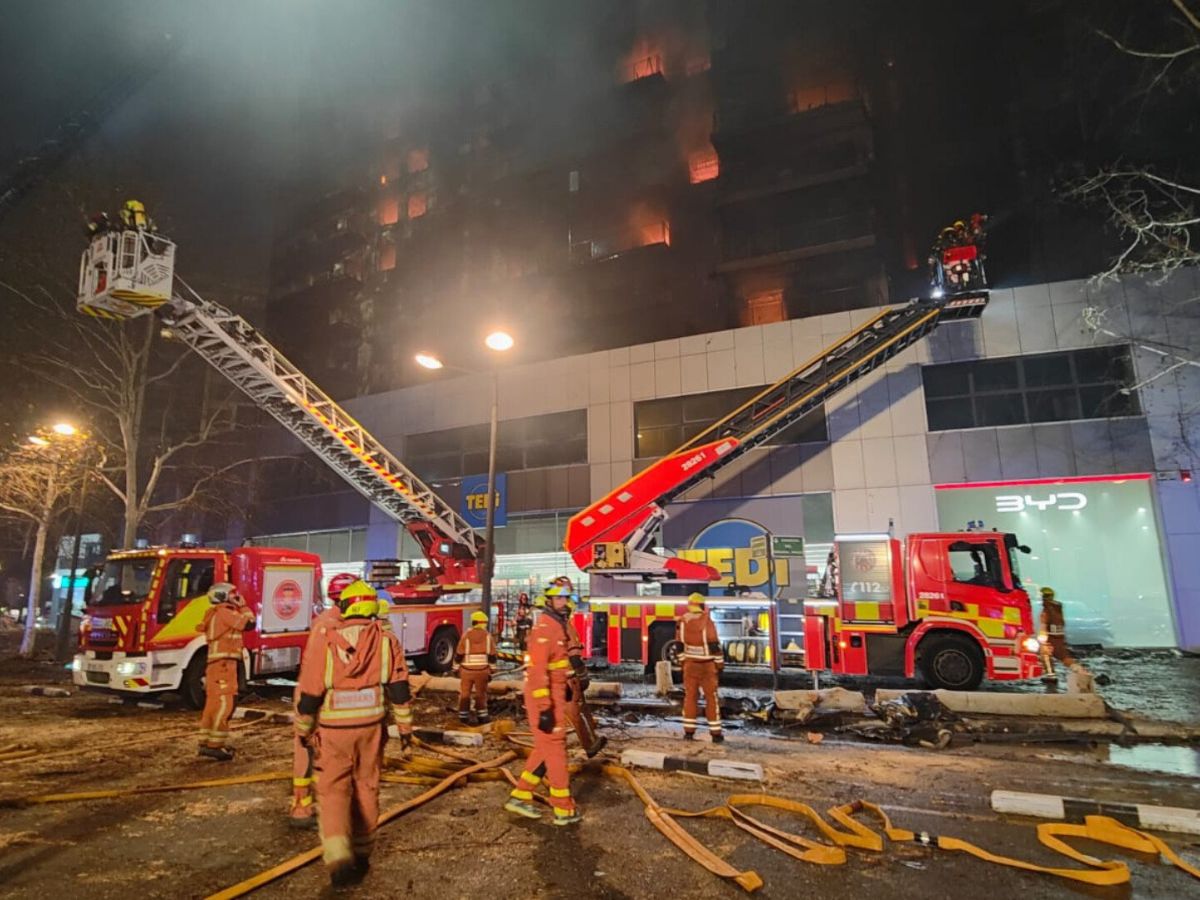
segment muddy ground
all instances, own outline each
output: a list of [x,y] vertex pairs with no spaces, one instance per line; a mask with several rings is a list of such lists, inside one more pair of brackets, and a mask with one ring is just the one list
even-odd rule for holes
[[[627,747],[758,761],[766,768],[765,791],[824,808],[859,797],[886,807],[897,826],[968,839],[996,852],[1057,864],[1063,862],[1038,846],[1032,822],[1007,820],[990,812],[987,799],[993,787],[1200,808],[1200,780],[1127,768],[1108,761],[1109,751],[1015,746],[969,747],[941,752],[839,742],[830,736],[815,746],[804,740],[734,731],[724,746],[682,744],[675,725],[642,721],[608,728],[612,755]],[[371,874],[350,896],[371,898],[413,894],[424,898],[495,897],[736,897],[743,893],[683,856],[654,829],[628,787],[588,769],[573,781],[586,820],[575,830],[512,818],[501,809],[507,789],[497,782],[465,785],[383,828]],[[287,828],[288,781],[282,780],[241,786],[0,809],[0,894],[7,897],[198,898],[233,884],[314,845],[316,836]],[[110,703],[104,696],[76,692],[67,698],[28,696],[21,687],[31,683],[66,683],[60,668],[0,661],[0,747],[17,742],[40,749],[40,756],[0,766],[0,799],[55,792],[156,785],[288,769],[291,737],[285,725],[255,724],[238,730],[238,760],[221,765],[196,758],[192,734],[197,715],[177,707],[147,709]],[[826,867],[797,862],[723,821],[693,820],[685,827],[732,864],[762,876],[764,897],[906,897],[939,898],[1019,891],[1023,897],[1179,897],[1197,894],[1198,886],[1183,873],[1144,858],[1130,859],[1134,880],[1129,888],[1083,888],[1060,880],[985,863],[961,854],[893,844],[880,854],[851,850],[847,865]],[[663,804],[696,811],[758,786],[686,775],[638,772],[642,785]],[[256,892],[260,897],[321,895],[324,875],[316,864]],[[417,704],[418,726],[451,726],[447,696],[428,695]],[[416,785],[386,785],[381,803],[385,809],[424,790]],[[249,705],[283,710],[286,689],[264,690]],[[1200,861],[1200,838],[1172,837],[1170,841],[1194,862]],[[761,818],[814,837],[801,823],[766,813]],[[505,749],[496,739],[474,754],[486,759]],[[1108,847],[1086,848],[1107,859]]]

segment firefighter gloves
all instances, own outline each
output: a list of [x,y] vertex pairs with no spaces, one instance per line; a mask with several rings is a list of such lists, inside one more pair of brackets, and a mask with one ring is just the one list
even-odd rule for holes
[[537,725],[539,731],[546,734],[552,733],[554,729],[554,714],[552,709],[545,709],[539,713]]

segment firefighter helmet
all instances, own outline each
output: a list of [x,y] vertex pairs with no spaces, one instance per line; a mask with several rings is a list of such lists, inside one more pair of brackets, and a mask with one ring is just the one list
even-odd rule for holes
[[1051,601],[1053,602],[1057,599],[1053,587],[1045,586],[1040,589],[1041,600],[1046,601]]
[[208,592],[211,602],[218,604],[231,601],[236,591],[234,584],[223,582],[212,584]]
[[687,605],[690,610],[704,610],[706,605],[706,600],[704,596],[698,593],[692,593],[687,600]]
[[381,619],[386,619],[390,612],[392,597],[387,591],[381,589],[376,592],[377,617]]
[[378,611],[378,603],[376,590],[360,578],[346,586],[340,593],[337,603],[343,617],[374,617]]
[[472,613],[470,618],[473,625],[482,624],[486,625],[488,621],[488,617],[486,613],[481,610],[477,610]]

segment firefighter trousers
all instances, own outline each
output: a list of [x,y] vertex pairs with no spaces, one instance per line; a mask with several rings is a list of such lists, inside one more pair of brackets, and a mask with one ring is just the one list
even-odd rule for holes
[[319,826],[324,860],[327,866],[335,866],[356,859],[367,860],[373,848],[379,811],[380,774],[385,731],[378,722],[368,725],[339,728],[318,726],[318,749],[315,765]]
[[556,816],[568,816],[574,812],[575,805],[569,789],[569,775],[566,750],[566,683],[551,683],[551,696],[554,724],[552,732],[548,734],[538,729],[539,712],[536,699],[526,690],[525,704],[533,740],[533,751],[527,759],[518,784],[510,794],[513,798],[529,802],[532,798],[532,792],[544,777],[548,785],[550,802]]
[[488,715],[488,686],[491,677],[490,668],[478,669],[469,669],[464,667],[460,671],[459,713],[461,718],[465,718],[470,709],[472,696],[474,699],[475,711],[482,716]]
[[1053,660],[1056,659],[1068,668],[1077,662],[1071,653],[1064,637],[1056,635],[1050,635],[1042,650],[1042,656],[1043,666],[1049,676],[1054,674]]
[[206,702],[202,713],[199,732],[199,742],[202,747],[223,748],[229,744],[229,720],[236,706],[237,684],[237,660],[230,658],[208,661],[205,672],[206,686]]
[[710,660],[698,660],[685,658],[682,663],[684,688],[683,723],[685,734],[694,734],[698,724],[699,699],[702,690],[705,698],[705,710],[710,732],[714,734],[722,734],[722,728],[718,696],[718,674],[716,661]]

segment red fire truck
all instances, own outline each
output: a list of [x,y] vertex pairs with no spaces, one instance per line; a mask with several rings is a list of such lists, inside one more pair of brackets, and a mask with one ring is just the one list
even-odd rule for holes
[[154,548],[113,553],[94,583],[80,631],[80,651],[73,661],[73,680],[80,686],[134,694],[180,691],[188,703],[198,707],[204,703],[203,678],[206,659],[205,637],[197,628],[210,605],[207,592],[214,582],[228,581],[236,586],[255,615],[254,627],[244,635],[245,647],[239,673],[240,681],[296,671],[320,593],[321,564],[317,555],[289,550],[248,547],[228,552],[202,548]]
[[[366,576],[393,596],[392,620],[408,655],[425,657],[426,667],[445,672],[470,612],[477,607],[478,561],[484,543],[466,521],[240,316],[198,295],[173,275],[175,245],[163,235],[128,230],[96,235],[82,257],[77,304],[81,312],[107,320],[158,314],[176,340],[189,346],[412,536],[424,554],[426,565],[401,580],[398,567],[377,567]],[[80,652],[74,660],[76,682],[82,685],[136,693],[181,689],[193,702],[199,699],[198,680],[203,664],[194,630],[204,611],[203,591],[217,579],[235,583],[258,615],[256,630],[247,635],[246,677],[295,671],[321,583],[318,557],[285,549],[245,548],[226,554],[218,550],[165,548],[114,554],[86,610]]]

